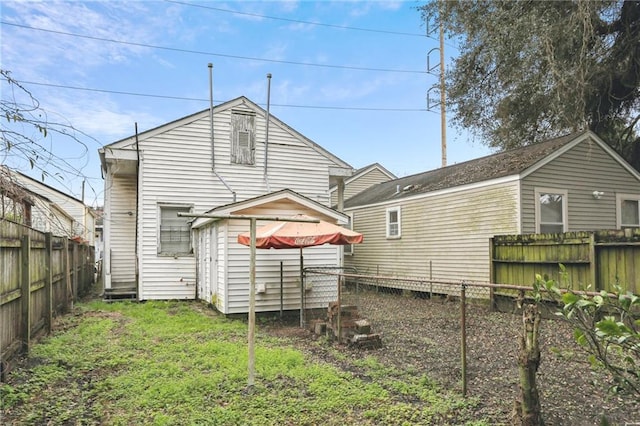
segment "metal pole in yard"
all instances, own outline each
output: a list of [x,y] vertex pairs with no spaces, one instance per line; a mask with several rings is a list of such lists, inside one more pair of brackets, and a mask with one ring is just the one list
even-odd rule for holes
[[430,260],[429,264],[430,274],[429,272],[430,286],[430,296],[429,294],[430,300],[433,296],[433,282],[432,265],[432,261]]
[[300,306],[300,327],[304,329],[304,301],[305,295],[303,270],[304,268],[304,262],[302,248],[300,248],[300,289],[301,293]]
[[461,307],[461,359],[462,365],[461,369],[462,377],[462,392],[463,396],[466,396],[467,390],[467,370],[466,347],[466,285],[463,281],[461,288],[461,295],[460,299]]
[[248,386],[251,387],[255,384],[255,290],[256,268],[256,219],[251,217],[250,222],[250,287],[248,329]]
[[282,321],[283,315],[283,281],[284,277],[283,272],[283,261],[280,261],[280,318]]
[[344,278],[343,276],[339,276],[338,279],[337,299],[338,304],[337,323],[337,337],[338,343],[341,343],[341,310],[342,305],[341,296],[341,291],[342,281]]

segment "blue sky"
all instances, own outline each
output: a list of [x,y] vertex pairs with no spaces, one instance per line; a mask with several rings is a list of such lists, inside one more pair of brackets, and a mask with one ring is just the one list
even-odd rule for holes
[[[1,5],[1,69],[7,70],[35,96],[50,119],[69,123],[92,138],[81,137],[88,150],[68,138],[53,135],[43,142],[59,157],[68,161],[78,173],[64,173],[61,179],[51,177],[44,181],[80,198],[82,181],[86,179],[85,200],[89,205],[101,204],[103,188],[97,149],[133,134],[137,122],[139,132],[208,108],[209,87],[208,62],[213,63],[214,104],[244,95],[265,108],[267,97],[267,73],[271,73],[271,113],[356,168],[378,162],[399,177],[437,168],[441,165],[440,108],[427,111],[426,92],[439,78],[426,72],[428,51],[438,46],[438,39],[425,36],[426,29],[416,8],[423,2],[403,1],[280,1],[178,1],[98,2],[19,2],[3,1]],[[471,136],[448,125],[447,136],[447,159],[449,165],[492,153]],[[29,162],[4,154],[0,160],[39,177],[41,172],[29,172]],[[458,53],[449,41],[445,48],[447,56]],[[55,163],[42,165],[52,175],[55,171]],[[431,64],[438,62],[437,51],[433,51]]]

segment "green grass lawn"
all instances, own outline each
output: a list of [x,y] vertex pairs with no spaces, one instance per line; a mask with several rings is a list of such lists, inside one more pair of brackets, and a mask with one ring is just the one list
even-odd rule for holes
[[[474,403],[452,392],[442,391],[425,375],[385,367],[376,360],[375,351],[363,352],[360,358],[343,357],[351,368],[342,368],[307,357],[285,338],[277,338],[258,331],[256,342],[256,384],[248,389],[247,325],[244,321],[227,319],[194,302],[101,303],[89,302],[78,306],[75,313],[59,320],[54,334],[34,345],[25,366],[12,371],[8,383],[0,385],[2,410],[0,424],[96,424],[119,425],[145,424],[166,425],[368,425],[460,424],[465,408]],[[320,338],[316,345],[329,345]],[[331,348],[339,358],[340,348]],[[478,421],[468,424],[483,425]]]

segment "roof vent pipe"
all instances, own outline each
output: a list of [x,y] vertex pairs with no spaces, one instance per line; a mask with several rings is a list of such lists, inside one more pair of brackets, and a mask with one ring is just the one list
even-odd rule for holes
[[212,74],[213,64],[208,62],[209,74],[209,89],[210,105],[209,109],[210,129],[211,153],[211,162],[212,170],[215,170],[214,142],[214,132],[213,109],[213,81]]
[[400,186],[399,183],[396,187],[396,191],[395,194],[398,194],[400,191]]
[[267,170],[268,160],[269,133],[270,117],[270,95],[271,77],[272,77],[271,73],[267,73],[267,80],[268,83],[267,88],[267,95],[266,118],[266,129],[265,138],[264,161],[264,179],[267,186],[267,190],[270,191],[269,187]]

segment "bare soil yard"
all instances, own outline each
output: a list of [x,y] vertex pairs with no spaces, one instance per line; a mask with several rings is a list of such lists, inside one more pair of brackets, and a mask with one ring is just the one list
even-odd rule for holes
[[[443,299],[421,299],[410,296],[369,291],[359,295],[358,306],[360,315],[371,321],[373,331],[382,334],[383,347],[371,350],[343,347],[339,352],[348,356],[336,356],[336,351],[328,344],[321,344],[323,339],[296,326],[272,325],[266,328],[270,334],[296,336],[292,343],[311,357],[333,364],[358,376],[358,367],[350,362],[365,355],[374,355],[382,364],[427,375],[445,388],[461,391],[461,334],[459,301]],[[587,354],[574,342],[571,329],[560,319],[544,319],[541,325],[541,344],[542,357],[538,378],[544,420],[547,425],[599,425],[604,414],[611,425],[640,424],[640,404],[633,395],[613,395],[607,392],[612,383],[604,372],[592,370],[587,360]],[[455,424],[481,419],[489,419],[492,424],[509,424],[517,391],[518,377],[516,357],[522,321],[517,313],[490,312],[485,306],[471,305],[467,309],[467,365],[468,377],[467,396],[478,402],[464,417],[455,419]]]

